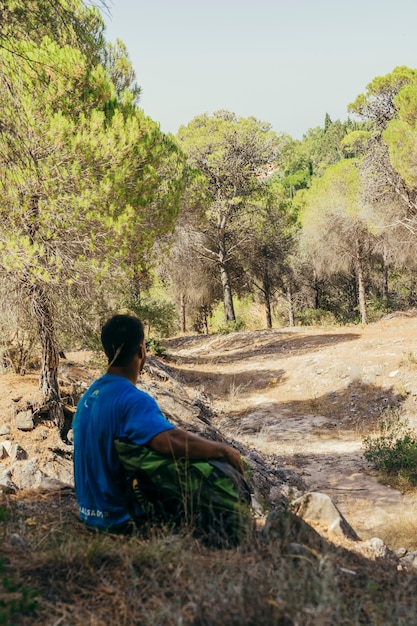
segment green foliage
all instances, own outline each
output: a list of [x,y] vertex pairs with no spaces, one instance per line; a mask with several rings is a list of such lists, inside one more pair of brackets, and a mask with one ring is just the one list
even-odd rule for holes
[[309,170],[299,170],[287,176],[282,180],[282,184],[287,191],[289,196],[292,197],[295,192],[300,189],[306,188],[309,186],[311,179],[311,175]]
[[369,140],[371,136],[371,132],[367,130],[354,130],[343,137],[341,141],[341,146],[345,157],[350,158],[355,158],[364,153],[366,149]]
[[367,303],[369,322],[376,322],[389,313],[393,311],[398,310],[398,303],[391,298],[387,299],[380,297],[375,296],[368,298]]
[[377,128],[384,128],[388,122],[396,116],[396,108],[393,101],[396,95],[402,87],[415,79],[417,71],[404,66],[397,66],[392,72],[385,75],[376,77],[368,84],[366,93],[359,95],[354,102],[347,107],[349,111],[360,116],[365,120],[370,120],[375,123]]
[[13,582],[6,573],[5,560],[0,557],[0,625],[11,626],[15,623],[15,619],[18,615],[22,615],[33,612],[37,605],[37,592],[25,585],[20,585]]
[[305,308],[296,314],[296,323],[306,326],[314,325],[327,326],[335,325],[336,321],[335,317],[333,313],[327,310],[310,308]]
[[0,507],[0,522],[6,521],[9,515],[8,511]]
[[163,346],[160,342],[160,341],[155,338],[151,338],[146,340],[146,348],[149,353],[155,356],[162,357],[160,358],[166,357],[168,352],[165,346]]
[[394,100],[394,103],[398,111],[398,119],[394,119],[390,121],[383,135],[385,141],[389,147],[391,163],[403,179],[408,187],[412,189],[417,186],[417,173],[416,169],[417,147],[417,116],[416,112],[417,104],[417,78],[416,82],[410,83],[403,87],[398,93]]
[[160,336],[167,337],[174,334],[178,327],[178,315],[174,304],[170,302],[152,298],[148,296],[139,299],[133,298],[128,302],[128,307],[143,323],[147,330],[147,334],[156,333]]
[[52,3],[41,0],[8,0],[0,4],[0,40],[7,41],[7,47],[18,55],[21,55],[20,44],[21,40],[29,40],[39,44],[45,35],[52,36],[61,46],[68,45],[76,45],[83,49],[91,58],[97,60],[103,44],[103,37],[104,23],[98,7],[105,6],[105,0],[97,0],[93,6],[88,6],[80,0],[56,0]]
[[213,310],[209,320],[209,332],[226,334],[234,331],[245,330],[257,330],[265,327],[264,313],[261,313],[259,304],[255,302],[251,294],[247,294],[240,297],[235,297],[235,307],[237,319],[235,322],[225,323],[224,308],[223,303],[219,303]]
[[231,333],[242,330],[245,326],[243,320],[238,319],[233,321],[229,321],[223,326],[218,329],[218,333],[226,335]]
[[363,441],[365,459],[385,477],[397,484],[399,483],[417,485],[417,435],[409,425],[408,421],[396,410],[389,407],[380,418],[377,434],[366,436]]
[[193,168],[198,168],[207,180],[207,194],[211,201],[206,212],[204,230],[208,233],[207,241],[200,252],[215,263],[220,273],[226,317],[227,321],[235,321],[235,314],[232,295],[232,266],[233,258],[229,250],[241,247],[247,223],[248,210],[254,195],[263,187],[264,177],[275,162],[279,143],[277,135],[271,130],[270,124],[260,121],[253,117],[245,118],[237,118],[234,113],[226,111],[217,111],[211,116],[206,114],[195,117],[186,127],[181,127],[178,132],[178,139],[188,158],[188,164]]
[[[107,291],[117,290],[120,272],[129,275],[140,269],[149,255],[156,238],[172,230],[179,208],[185,158],[174,141],[160,131],[159,125],[145,115],[134,103],[137,90],[132,82],[134,78],[125,47],[120,44],[107,51],[108,72],[98,61],[100,54],[94,55],[78,38],[62,41],[54,31],[38,38],[25,37],[13,47],[0,46],[0,107],[2,111],[0,139],[0,277],[9,282],[9,291],[20,289],[24,301],[35,316],[43,350],[41,369],[42,389],[47,396],[55,392],[50,388],[56,376],[57,359],[51,354],[56,346],[56,312],[60,309],[67,319],[79,315],[82,308],[62,306],[63,294],[67,295],[66,304],[87,297],[92,308],[98,307],[94,298],[99,292],[94,286],[105,281]],[[66,9],[65,18],[82,5],[79,1],[58,2],[58,9]],[[93,28],[94,20],[86,22],[86,30]],[[35,19],[41,3],[35,3]],[[22,10],[21,2],[10,3]]]

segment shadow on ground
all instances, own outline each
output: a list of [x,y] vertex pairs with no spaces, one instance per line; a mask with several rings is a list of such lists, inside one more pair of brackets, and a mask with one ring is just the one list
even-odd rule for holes
[[[241,360],[259,359],[261,355],[270,355],[275,353],[279,356],[297,355],[313,352],[323,347],[359,339],[361,335],[354,333],[323,333],[312,336],[306,335],[294,335],[294,332],[268,331],[236,333],[233,337],[221,335],[215,335],[209,338],[205,336],[184,337],[179,339],[169,340],[165,342],[169,355],[167,359],[170,364],[205,364],[228,363]],[[186,354],[190,350],[195,350],[197,354]]]
[[287,421],[302,416],[319,416],[327,419],[320,425],[320,430],[329,430],[342,428],[357,430],[360,434],[365,434],[374,428],[383,412],[389,408],[394,409],[399,409],[405,400],[404,395],[398,393],[392,388],[384,388],[371,384],[353,380],[346,388],[315,397],[281,402],[268,400],[264,404],[260,403],[251,411],[246,410],[234,412],[232,407],[228,416],[222,418],[222,427],[237,429],[239,424],[239,418],[249,422],[252,412],[257,426],[253,432],[261,431],[263,424],[259,418],[260,414],[270,423],[275,414],[278,423],[284,416]]
[[250,371],[227,373],[215,371],[215,367],[209,372],[198,369],[185,369],[175,366],[174,369],[176,377],[185,384],[196,386],[200,385],[204,387],[205,392],[214,397],[219,397],[223,396],[230,401],[237,397],[256,392],[260,392],[273,385],[283,383],[286,379],[284,369],[263,369],[257,368],[256,372]]

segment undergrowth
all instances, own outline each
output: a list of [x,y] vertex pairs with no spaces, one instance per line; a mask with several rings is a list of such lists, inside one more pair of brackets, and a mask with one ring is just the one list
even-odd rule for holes
[[[376,563],[343,549],[329,546],[314,533],[305,535],[295,535],[290,527],[280,524],[277,532],[264,537],[259,533],[239,547],[226,550],[210,549],[185,530],[175,534],[167,529],[155,529],[147,534],[128,537],[92,533],[76,520],[75,508],[60,500],[47,498],[42,501],[9,501],[9,519],[1,523],[6,556],[7,576],[11,573],[20,589],[26,584],[37,596],[37,606],[21,605],[18,611],[2,620],[9,626],[18,626],[63,624],[69,626],[116,624],[120,626],[256,626],[261,625],[296,626],[352,626],[380,624],[398,626],[412,624],[416,613],[415,590],[417,574],[398,571],[392,563]],[[24,551],[9,547],[9,538],[16,530],[27,547]]]
[[365,450],[364,458],[393,486],[406,488],[417,485],[417,435],[410,426],[407,419],[400,414],[398,410],[388,407],[381,416],[376,432],[364,438],[363,445]]

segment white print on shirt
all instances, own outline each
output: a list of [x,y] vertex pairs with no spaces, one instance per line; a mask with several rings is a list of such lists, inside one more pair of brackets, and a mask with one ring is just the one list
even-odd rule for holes
[[94,517],[103,519],[107,517],[108,517],[108,512],[102,511],[100,510],[88,509],[84,507],[80,507],[80,516],[89,517]]

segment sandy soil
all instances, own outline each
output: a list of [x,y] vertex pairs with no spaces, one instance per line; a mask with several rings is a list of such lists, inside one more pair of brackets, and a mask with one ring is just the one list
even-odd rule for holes
[[363,540],[380,536],[394,548],[401,547],[402,533],[396,538],[396,527],[402,519],[405,524],[417,517],[417,492],[404,494],[380,483],[363,458],[363,436],[374,430],[380,414],[389,406],[397,408],[417,427],[417,316],[394,315],[377,323],[364,327],[322,328],[299,328],[203,337],[199,336],[178,338],[167,343],[171,358],[170,364],[183,380],[208,396],[217,415],[216,425],[244,443],[259,450],[280,455],[284,466],[298,469],[310,489],[328,493]]

